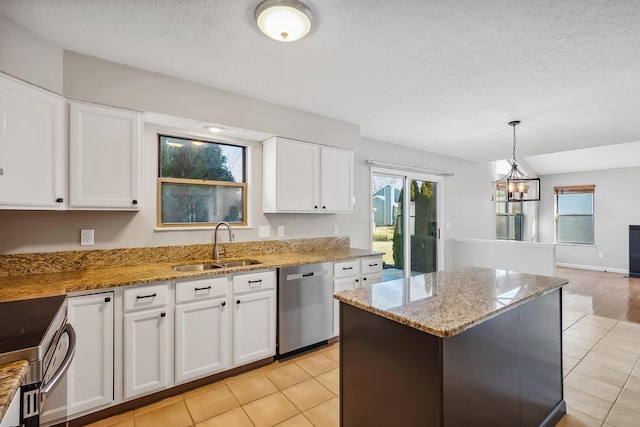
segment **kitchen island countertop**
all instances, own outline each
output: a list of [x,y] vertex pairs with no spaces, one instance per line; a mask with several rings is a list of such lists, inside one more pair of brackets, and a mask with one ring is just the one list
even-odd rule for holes
[[458,334],[501,313],[559,288],[569,282],[565,279],[534,275],[510,271],[475,267],[465,267],[452,270],[414,276],[409,279],[401,279],[363,286],[336,294],[335,298],[342,302],[439,337],[450,337]]

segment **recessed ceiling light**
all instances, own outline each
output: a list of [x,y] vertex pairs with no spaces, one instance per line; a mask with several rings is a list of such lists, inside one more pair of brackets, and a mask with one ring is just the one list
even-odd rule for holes
[[254,17],[259,28],[263,33],[272,39],[282,42],[292,42],[300,39],[307,35],[311,28],[311,24],[313,20],[313,15],[310,9],[303,3],[297,0],[265,0],[257,6],[254,13]]
[[226,131],[227,129],[221,126],[213,125],[211,126],[205,126],[204,128],[209,131],[213,133],[221,133]]

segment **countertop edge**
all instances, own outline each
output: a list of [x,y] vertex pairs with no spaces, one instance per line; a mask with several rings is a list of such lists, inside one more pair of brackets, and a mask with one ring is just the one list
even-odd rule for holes
[[2,421],[13,399],[25,380],[29,363],[26,359],[6,364],[0,366],[0,421]]

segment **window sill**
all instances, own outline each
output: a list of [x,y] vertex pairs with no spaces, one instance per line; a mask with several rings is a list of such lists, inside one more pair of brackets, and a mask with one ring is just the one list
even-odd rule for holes
[[[155,232],[161,232],[184,231],[209,231],[213,232],[216,226],[200,226],[178,227],[157,227],[153,227]],[[251,230],[255,227],[249,225],[241,226],[235,226],[231,225],[231,230]]]

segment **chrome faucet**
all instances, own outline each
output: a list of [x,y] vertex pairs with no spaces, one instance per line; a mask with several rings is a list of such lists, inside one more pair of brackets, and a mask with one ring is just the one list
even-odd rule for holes
[[217,261],[218,259],[219,261],[218,239],[218,231],[219,227],[223,225],[227,227],[229,234],[229,240],[230,242],[234,241],[234,236],[230,227],[229,223],[225,222],[221,222],[216,225],[216,226],[214,230],[214,238],[213,255],[213,259]]

